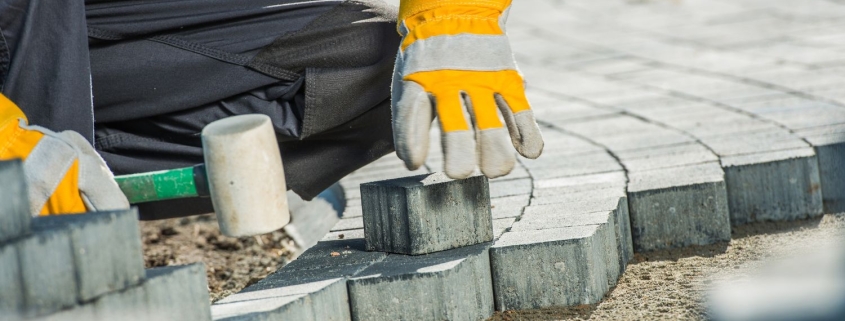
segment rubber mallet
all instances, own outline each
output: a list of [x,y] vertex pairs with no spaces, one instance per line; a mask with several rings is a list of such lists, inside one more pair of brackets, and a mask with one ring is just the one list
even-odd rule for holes
[[230,117],[215,121],[203,128],[201,135],[205,163],[191,167],[114,177],[122,190],[132,204],[179,198],[210,196],[223,234],[236,237],[268,233],[284,227],[290,220],[286,195],[286,183],[279,148],[270,118],[265,115],[253,114]]

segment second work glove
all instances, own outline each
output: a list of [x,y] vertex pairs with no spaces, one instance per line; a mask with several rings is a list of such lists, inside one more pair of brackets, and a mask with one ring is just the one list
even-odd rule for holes
[[[27,125],[25,116],[15,104],[0,93],[0,160],[23,158],[24,175],[26,180],[31,215],[71,214],[96,211],[114,210],[129,208],[129,204],[103,160],[85,138],[73,131],[57,133],[41,127]],[[2,182],[8,184],[18,184],[18,182]]]
[[402,38],[393,78],[392,101],[394,136],[397,153],[409,169],[417,169],[425,162],[429,146],[429,129],[436,114],[441,129],[445,173],[455,179],[465,178],[472,174],[478,164],[482,173],[491,178],[508,174],[514,166],[516,159],[510,144],[522,155],[528,158],[538,158],[543,148],[543,140],[525,95],[523,78],[517,70],[504,27],[511,0],[402,0],[400,7],[398,28]]

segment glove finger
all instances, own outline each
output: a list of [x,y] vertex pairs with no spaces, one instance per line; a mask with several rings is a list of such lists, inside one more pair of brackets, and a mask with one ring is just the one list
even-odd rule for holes
[[448,177],[455,179],[462,179],[470,176],[475,169],[477,156],[475,142],[472,131],[467,123],[468,113],[465,103],[459,92],[451,92],[449,93],[436,93],[437,103],[436,103],[439,121],[442,132],[442,147],[444,154],[444,169]]
[[476,141],[478,145],[481,172],[487,177],[492,178],[507,175],[513,168],[516,161],[514,152],[509,145],[507,138],[507,131],[503,126],[497,111],[495,99],[492,92],[477,91],[469,93],[466,105],[472,115],[476,130]]
[[421,86],[413,82],[403,80],[398,98],[393,100],[394,130],[394,140],[398,157],[404,161],[406,166],[410,170],[417,170],[425,161],[429,148],[429,132],[434,115],[431,99]]
[[84,137],[73,131],[64,131],[57,135],[70,144],[76,151],[79,162],[79,174],[78,187],[83,200],[89,211],[99,211],[125,209],[129,208],[129,202],[115,181],[113,175],[106,165],[104,161]]
[[520,92],[505,96],[498,94],[495,95],[495,101],[508,127],[511,138],[512,144],[521,155],[527,158],[534,159],[538,158],[542,153],[544,145],[543,138],[532,111],[526,98],[524,92]]

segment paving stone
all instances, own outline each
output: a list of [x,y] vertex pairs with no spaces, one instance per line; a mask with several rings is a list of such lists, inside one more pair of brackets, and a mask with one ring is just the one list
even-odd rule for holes
[[[288,320],[339,321],[351,319],[345,281],[341,278],[310,283],[311,288],[295,291],[285,287],[273,289],[242,293],[232,295],[240,301],[220,302],[212,307],[214,320],[224,320],[228,321],[241,320]],[[308,291],[304,293],[295,293],[301,291]]]
[[95,316],[92,320],[211,320],[209,297],[205,269],[202,262],[190,265],[161,267],[146,270],[145,280],[140,285],[102,296],[88,306],[93,306]]
[[512,217],[516,217],[522,214],[523,208],[529,204],[530,200],[530,195],[517,195],[492,199],[491,200],[491,211],[493,219],[498,219]]
[[0,161],[0,181],[4,182],[2,189],[0,189],[0,243],[25,235],[30,232],[31,217],[29,213],[29,205],[23,170],[21,161],[17,160],[9,160],[7,161]]
[[174,320],[210,320],[209,295],[205,267],[201,262],[189,265],[154,268],[147,270],[144,287],[147,297],[148,306],[153,312],[153,316],[161,315]]
[[494,219],[493,223],[494,239],[499,237],[512,227],[517,218],[515,217],[510,217],[508,218]]
[[363,217],[357,216],[358,217],[344,218],[339,220],[337,224],[333,227],[331,229],[332,232],[350,230],[356,229],[360,229],[364,227]]
[[[98,319],[95,310],[95,304],[86,304],[69,309],[60,311],[56,313],[40,318],[36,319],[40,321],[89,321],[104,320],[102,319]],[[137,321],[141,321],[141,319],[133,316],[122,315],[120,320]]]
[[364,231],[362,227],[361,229],[357,229],[341,231],[330,232],[323,237],[321,241],[341,240],[348,239],[364,239]]
[[348,287],[353,320],[476,320],[485,319],[493,313],[493,294],[488,250],[490,242],[419,256],[391,255],[383,261],[372,265],[348,281]]
[[821,215],[823,210],[821,184],[817,158],[812,148],[797,149],[722,158],[732,223],[737,224],[770,220],[791,220]]
[[542,195],[542,193],[561,193],[575,191],[582,191],[591,189],[612,187],[617,186],[625,186],[627,179],[625,173],[621,171],[616,172],[602,173],[588,175],[549,179],[534,179],[535,189],[533,193],[536,195]]
[[587,137],[594,140],[603,137],[626,136],[639,133],[658,131],[662,129],[658,126],[627,115],[616,115],[612,116],[588,121],[569,124],[562,126],[565,130],[575,133],[583,137]]
[[500,181],[495,180],[491,180],[489,185],[490,187],[490,195],[491,199],[501,197],[531,194],[533,187],[533,181],[529,178],[525,178],[521,179],[516,179]]
[[23,297],[25,304],[25,314],[29,316],[43,316],[73,305],[77,302],[78,292],[69,230],[61,229],[35,233],[17,242],[18,256],[22,278],[23,292]]
[[23,289],[17,249],[14,244],[0,245],[0,290],[0,314],[14,320],[22,319],[25,305],[23,294]]
[[496,309],[502,311],[598,303],[615,282],[619,272],[618,257],[615,244],[608,244],[613,238],[611,224],[602,224],[551,229],[511,232],[505,233],[493,246],[490,253]]
[[620,136],[596,139],[596,141],[614,152],[619,151],[633,150],[676,145],[694,142],[694,139],[681,133],[665,130],[663,131],[647,132],[625,136]]
[[140,286],[128,288],[121,291],[113,292],[100,298],[96,301],[88,305],[92,307],[94,316],[91,320],[129,320],[133,321],[150,320],[165,320],[170,318],[166,314],[155,311],[147,303],[146,284]]
[[824,208],[824,213],[836,213],[845,212],[845,171],[842,170],[845,166],[843,162],[845,159],[845,133],[833,133],[824,135],[805,137],[813,146],[818,159],[820,179],[821,183]]
[[623,169],[616,160],[604,151],[599,152],[570,156],[558,157],[554,157],[550,155],[544,155],[536,160],[527,160],[523,161],[526,167],[533,177],[548,179],[559,177],[587,175],[589,174],[618,171]]
[[525,213],[533,213],[542,208],[548,208],[552,209],[561,208],[577,208],[584,211],[597,210],[612,208],[616,198],[625,196],[624,189],[616,187],[575,192],[563,194],[547,194],[537,195],[531,199],[531,206],[526,209]]
[[488,182],[485,176],[475,176],[462,180],[451,180],[442,173],[435,173],[386,181],[362,184],[364,230],[368,249],[389,252],[416,255],[445,250],[492,240],[492,218],[491,214]]
[[38,217],[33,220],[33,229],[47,233],[58,230],[67,230],[70,234],[75,276],[78,289],[78,298],[82,301],[89,301],[105,293],[122,289],[137,284],[143,278],[144,272],[137,209],[121,211],[89,213],[78,215],[65,215]]
[[808,147],[809,145],[797,136],[783,129],[779,129],[775,131],[770,131],[740,135],[732,135],[716,137],[702,137],[701,141],[710,148],[718,155],[722,157],[747,154],[751,154]]
[[731,234],[727,195],[723,173],[717,162],[707,164],[695,165],[629,174],[628,198],[629,202],[633,245],[636,251],[644,251],[693,245],[703,245],[729,240]]
[[383,252],[368,252],[365,248],[365,242],[362,238],[330,241],[323,241],[306,251],[295,260],[257,283],[246,288],[240,292],[220,300],[212,306],[212,312],[215,320],[316,320],[349,320],[351,315],[346,283],[347,278],[353,276],[373,264],[384,260],[388,255]]
[[678,166],[690,165],[718,161],[718,157],[705,147],[698,143],[675,145],[630,151],[619,151],[616,155],[624,166],[627,171],[634,172],[645,171]]

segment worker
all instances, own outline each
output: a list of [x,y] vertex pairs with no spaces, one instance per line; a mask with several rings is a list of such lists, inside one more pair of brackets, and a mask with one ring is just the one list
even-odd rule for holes
[[[427,157],[430,127],[435,118],[442,132],[445,172],[454,179],[466,178],[477,168],[490,178],[508,174],[515,164],[514,148],[525,157],[538,158],[543,148],[542,138],[524,93],[524,81],[517,70],[504,28],[511,0],[402,0],[399,10],[380,1],[300,0],[120,0],[55,1],[37,0],[0,0],[0,130],[0,159],[24,158],[33,215],[59,214],[128,207],[112,176],[188,166],[203,162],[199,132],[210,122],[233,115],[255,113],[270,116],[280,145],[288,188],[309,200],[347,174],[395,150],[410,170],[420,167]],[[213,212],[209,198],[193,198],[141,204],[141,218],[163,218]]]

